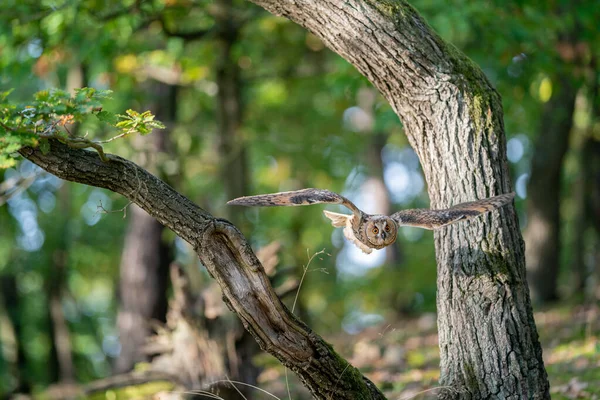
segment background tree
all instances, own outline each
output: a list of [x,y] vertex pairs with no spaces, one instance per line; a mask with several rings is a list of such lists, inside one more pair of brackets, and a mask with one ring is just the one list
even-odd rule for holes
[[[34,2],[20,2],[2,13],[0,68],[3,88],[18,87],[10,98],[27,101],[35,90],[64,85],[69,64],[83,59],[92,66],[88,72],[92,86],[115,89],[112,101],[104,105],[108,111],[120,112],[129,107],[142,110],[155,96],[148,91],[152,80],[178,86],[177,123],[170,132],[172,158],[160,164],[176,187],[216,215],[225,216],[227,199],[220,173],[216,72],[218,48],[213,2],[190,4],[157,2],[138,4],[110,4],[74,3],[53,8]],[[312,259],[295,307],[307,321],[392,398],[435,386],[439,375],[435,312],[434,255],[430,232],[402,229],[398,244],[405,250],[395,268],[385,268],[380,254],[365,259],[348,252],[341,236],[326,228],[320,210],[247,210],[238,216],[256,249],[278,239],[283,249],[272,281],[278,291],[287,285],[290,274],[299,280],[309,255],[325,247],[330,256]],[[319,38],[284,20],[273,17],[243,2],[235,2],[234,16],[244,22],[229,60],[239,68],[244,116],[239,129],[245,141],[251,194],[311,186],[332,188],[359,202],[360,188],[371,172],[365,152],[372,135],[356,132],[345,117],[362,106],[359,91],[373,88],[351,66],[327,50]],[[471,5],[416,1],[417,7],[442,37],[466,52],[483,70],[503,97],[510,169],[518,193],[517,208],[523,227],[526,223],[524,188],[543,107],[556,93],[554,45],[558,33],[571,26],[533,2]],[[58,182],[46,175],[32,185],[31,164],[7,170],[0,188],[0,203],[10,196],[9,205],[0,208],[0,276],[13,284],[15,296],[5,293],[7,309],[16,311],[0,324],[2,351],[7,366],[0,375],[2,389],[15,387],[14,373],[19,362],[33,391],[47,388],[51,350],[43,288],[53,248],[54,227],[62,226],[65,215],[50,211]],[[120,354],[114,321],[117,307],[115,285],[124,232],[121,213],[96,213],[99,204],[116,211],[128,203],[109,193],[75,186],[71,190],[69,255],[62,306],[70,331],[77,381],[82,384],[109,375],[111,361]],[[593,302],[583,307],[568,307],[568,313],[552,308],[536,315],[554,394],[566,392],[570,378],[593,383],[593,352],[596,334]],[[561,213],[563,223],[560,293],[568,293],[576,254],[584,254],[587,292],[593,294],[594,229],[587,228],[579,242],[573,193],[580,174],[578,151],[586,130],[593,139],[592,107],[585,87],[576,104],[571,147],[565,158]],[[373,106],[374,129],[388,136],[381,154],[383,177],[394,208],[429,206],[419,164],[391,107],[378,95]],[[210,327],[214,322],[220,295],[210,289],[211,278],[198,267],[192,248],[165,232],[196,300],[177,304],[197,304],[194,310],[185,309],[179,325],[168,322],[163,333],[194,319]],[[284,398],[288,393],[277,361],[261,355],[252,359],[265,370],[258,378],[258,385]],[[130,159],[141,156],[127,141],[116,141],[105,147]],[[290,374],[289,379],[293,399],[307,397]],[[216,379],[212,374],[199,385],[188,380],[187,387],[209,387]],[[13,332],[19,332],[22,358],[12,344]],[[83,129],[91,134],[101,133],[89,120]],[[585,73],[591,87],[598,73]],[[291,296],[284,300],[291,307],[295,292],[292,281]],[[394,309],[410,312],[410,318],[398,316]],[[163,346],[157,359],[172,354]],[[236,336],[225,324],[226,337]],[[374,211],[375,204],[366,203],[365,210]],[[580,252],[573,243],[583,243]]]

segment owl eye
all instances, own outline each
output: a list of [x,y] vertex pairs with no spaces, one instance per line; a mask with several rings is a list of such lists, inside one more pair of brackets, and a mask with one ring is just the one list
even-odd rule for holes
[[388,232],[390,232],[390,226],[388,225],[385,226],[385,231]]
[[372,231],[373,235],[374,233],[375,235],[379,233],[379,229],[376,227],[374,227]]

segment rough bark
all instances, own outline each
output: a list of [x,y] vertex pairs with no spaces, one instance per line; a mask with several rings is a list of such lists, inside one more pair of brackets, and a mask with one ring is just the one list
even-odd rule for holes
[[526,257],[529,283],[534,300],[546,302],[558,299],[557,284],[560,265],[560,194],[563,160],[568,148],[577,91],[577,87],[573,84],[571,76],[561,76],[558,82],[557,92],[545,106],[535,147],[527,193],[527,209],[528,221],[524,236],[526,244]]
[[297,375],[317,399],[384,399],[382,393],[356,369],[335,353],[331,346],[297,319],[281,302],[273,289],[263,268],[239,230],[225,220],[215,218],[154,176],[131,162],[114,155],[109,155],[110,162],[102,163],[97,153],[71,148],[54,140],[50,140],[50,152],[45,155],[38,149],[24,148],[19,151],[25,157],[47,171],[63,179],[107,189],[121,194],[138,205],[193,246],[203,264],[220,285],[227,306],[240,317],[245,327],[264,350],[270,352]]
[[[170,253],[169,244],[164,242],[163,237],[164,227],[151,216],[136,205],[131,205],[128,214],[129,221],[120,263],[119,296],[119,309],[117,319],[121,346],[121,350],[114,367],[117,373],[130,372],[136,363],[149,359],[140,350],[152,333],[151,320],[165,321],[167,308],[167,293],[169,264],[172,257]],[[160,159],[167,152],[168,130],[156,132],[146,140],[139,138],[136,148],[144,166],[155,173],[159,170]],[[160,83],[153,83],[150,88],[155,103],[151,105],[158,119],[165,122],[169,128],[175,119],[176,107],[176,87]]]
[[[491,196],[511,191],[507,165],[501,99],[479,68],[452,46],[445,43],[433,32],[411,6],[403,1],[379,0],[307,0],[303,1],[251,0],[274,14],[282,15],[307,28],[333,50],[350,62],[378,88],[402,120],[409,140],[419,157],[425,174],[432,206],[442,208],[464,201]],[[525,274],[524,247],[514,209],[507,207],[472,223],[447,227],[435,233],[438,274],[438,325],[440,334],[441,372],[440,384],[453,387],[439,396],[446,398],[549,398],[549,388],[532,311]]]

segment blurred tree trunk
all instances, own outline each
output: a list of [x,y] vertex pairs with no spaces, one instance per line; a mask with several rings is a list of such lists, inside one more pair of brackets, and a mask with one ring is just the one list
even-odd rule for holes
[[65,183],[58,189],[58,211],[65,217],[61,222],[57,239],[57,245],[53,250],[51,267],[49,273],[45,280],[48,301],[49,313],[52,329],[51,335],[53,344],[52,353],[58,367],[55,372],[59,382],[64,383],[71,383],[75,381],[70,330],[62,308],[62,302],[67,281],[70,237],[71,213],[71,184]]
[[[240,24],[234,14],[233,0],[217,0],[216,22],[218,26],[218,32],[217,36],[218,48],[216,71],[216,81],[218,89],[217,102],[217,118],[219,135],[220,172],[227,199],[232,199],[248,194],[248,168],[246,158],[246,146],[241,130],[243,116],[242,93],[242,83],[240,77],[240,69],[233,51],[239,37]],[[227,218],[239,226],[243,226],[245,222],[241,214],[243,210],[238,207],[226,207]]]
[[[579,164],[579,179],[576,185],[575,192],[577,204],[577,211],[574,231],[575,235],[573,248],[574,254],[575,281],[574,294],[584,293],[592,300],[600,298],[600,257],[600,253],[597,249],[600,241],[600,141],[595,134],[595,128],[600,122],[600,83],[597,78],[599,71],[596,57],[592,57],[590,65],[590,93],[591,117],[585,137],[580,147]],[[598,288],[594,288],[594,283],[598,284]]]
[[[594,255],[588,251],[596,247],[592,244],[600,234],[600,199],[598,195],[600,191],[600,146],[594,135],[594,127],[600,120],[600,85],[597,79],[595,60],[594,58],[591,64],[590,94],[589,98],[591,118],[578,149],[578,160],[579,174],[573,190],[575,198],[576,209],[575,214],[573,246],[573,256],[574,280],[573,294],[577,296],[581,294],[593,297],[594,289],[586,285],[594,273]],[[594,210],[595,203],[599,210]]]
[[544,302],[558,299],[557,284],[560,265],[560,197],[563,160],[569,145],[569,139],[572,126],[577,88],[570,75],[562,74],[555,82],[556,92],[544,107],[538,137],[535,146],[527,192],[527,209],[528,221],[524,236],[526,244],[526,257],[529,281],[533,299]]
[[[129,223],[125,239],[121,261],[119,286],[120,304],[117,319],[120,337],[121,351],[115,365],[115,371],[119,373],[130,371],[137,362],[148,360],[141,350],[152,332],[150,324],[152,320],[165,321],[167,308],[168,269],[171,259],[170,245],[163,240],[164,227],[136,205],[131,205],[128,210]],[[176,119],[177,91],[175,86],[154,82],[151,86],[151,97],[156,102],[150,106],[159,120],[165,122],[167,129],[153,132],[150,136],[136,141],[137,157],[142,159],[142,164],[155,173],[159,173],[159,166],[168,150],[168,139],[169,131]],[[142,150],[142,145],[151,147]]]
[[[65,294],[68,276],[69,256],[71,238],[70,234],[71,216],[71,184],[65,183],[58,190],[58,209],[63,218],[56,235],[56,243],[52,255],[52,264],[45,280],[52,340],[51,357],[52,361],[58,367],[52,370],[57,382],[63,383],[73,383],[75,379],[75,374],[72,351],[71,335],[67,320],[63,311],[62,302]],[[87,86],[87,73],[85,65],[76,62],[68,71],[66,83],[66,88],[69,93],[74,93],[75,89]],[[69,128],[74,137],[78,135],[79,125],[74,125]]]
[[0,277],[0,288],[8,317],[11,322],[14,333],[16,349],[16,363],[14,376],[16,381],[13,387],[9,388],[14,394],[18,393],[22,394],[31,392],[32,380],[27,368],[27,362],[25,354],[25,342],[23,334],[23,317],[22,300],[19,293],[16,276],[12,274],[2,274]]
[[594,255],[588,251],[595,248],[594,243],[600,233],[600,198],[599,194],[600,180],[600,143],[592,137],[586,137],[582,143],[579,152],[580,177],[575,184],[574,193],[576,205],[573,245],[573,265],[575,277],[573,291],[574,295],[589,294],[587,289],[593,292],[593,288],[588,288],[588,280],[594,272]]
[[[226,198],[231,199],[248,194],[249,180],[245,141],[242,134],[243,108],[241,72],[234,51],[238,41],[242,23],[236,15],[233,0],[217,0],[215,17],[218,28],[216,40],[218,48],[216,71],[216,81],[218,89],[217,102],[217,120],[219,135],[220,172]],[[259,350],[258,345],[237,319],[225,325],[223,318],[218,318],[207,326],[215,334],[226,338],[227,360],[230,379],[239,381],[255,386],[258,375],[258,370],[251,359]],[[247,223],[242,214],[244,210],[238,207],[226,207],[226,217],[242,230]],[[228,398],[241,398],[237,391],[226,389],[231,391],[221,396]],[[247,387],[238,387],[241,392],[248,396],[251,390]]]

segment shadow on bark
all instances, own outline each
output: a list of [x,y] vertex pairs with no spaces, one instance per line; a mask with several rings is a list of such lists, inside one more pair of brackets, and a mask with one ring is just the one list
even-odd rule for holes
[[[472,398],[493,398],[496,393],[521,393],[526,398],[538,398],[535,393],[544,392],[539,382],[546,382],[545,391],[549,389],[542,360],[541,347],[530,344],[539,342],[533,319],[527,283],[523,276],[506,262],[506,255],[499,252],[486,252],[472,247],[461,245],[449,253],[453,260],[462,260],[453,266],[449,274],[438,276],[438,284],[449,288],[446,296],[438,298],[438,312],[452,307],[454,315],[449,319],[447,332],[440,332],[440,352],[447,352],[444,367],[452,372],[446,377],[440,377],[440,384],[454,388],[439,395],[441,399]],[[448,341],[454,343],[452,347],[447,346]],[[504,356],[508,350],[508,357]]]

